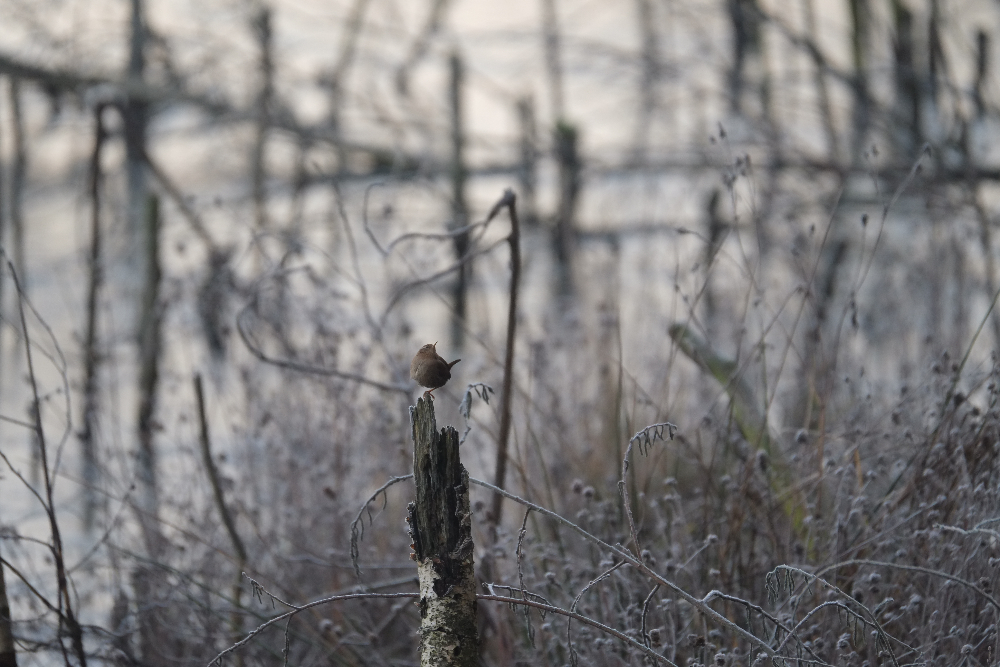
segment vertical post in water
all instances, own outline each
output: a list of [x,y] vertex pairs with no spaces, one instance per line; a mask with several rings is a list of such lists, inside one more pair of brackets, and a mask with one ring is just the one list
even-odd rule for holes
[[420,665],[424,667],[445,665],[474,667],[479,662],[479,644],[476,610],[476,594],[468,474],[460,462],[458,431],[449,426],[438,431],[432,400],[420,398],[410,411],[414,450],[414,478],[417,499],[408,505],[408,518],[418,570],[420,597]]

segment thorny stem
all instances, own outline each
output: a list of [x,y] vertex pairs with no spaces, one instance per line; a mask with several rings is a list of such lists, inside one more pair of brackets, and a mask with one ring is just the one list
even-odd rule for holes
[[669,439],[673,439],[677,426],[669,422],[663,422],[648,426],[635,434],[629,441],[622,463],[622,474],[619,485],[623,498],[623,502],[630,529],[630,535],[637,556],[641,557],[641,551],[627,488],[626,479],[631,451],[634,443],[639,442],[639,451],[645,454],[651,444],[657,439],[664,439],[663,434],[664,429],[667,430]]

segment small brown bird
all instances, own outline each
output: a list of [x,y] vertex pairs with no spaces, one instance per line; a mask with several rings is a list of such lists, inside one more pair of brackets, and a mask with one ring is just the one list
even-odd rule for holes
[[451,377],[451,368],[461,360],[459,359],[447,363],[436,351],[436,343],[423,345],[411,361],[411,378],[420,385],[428,389],[425,394],[432,396],[432,391],[445,385]]

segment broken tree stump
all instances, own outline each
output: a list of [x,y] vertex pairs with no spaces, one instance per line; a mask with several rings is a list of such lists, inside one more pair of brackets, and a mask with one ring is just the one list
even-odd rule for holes
[[459,459],[459,434],[451,425],[438,431],[432,400],[420,397],[410,411],[414,451],[414,478],[417,499],[408,505],[408,518],[418,570],[420,598],[420,663],[422,667],[450,665],[473,667],[478,664],[479,646],[476,610],[476,594],[468,474]]

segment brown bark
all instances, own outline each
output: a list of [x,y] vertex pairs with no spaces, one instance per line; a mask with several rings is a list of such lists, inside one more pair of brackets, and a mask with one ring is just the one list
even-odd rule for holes
[[420,398],[410,411],[414,449],[414,477],[417,499],[408,507],[410,528],[418,570],[420,594],[420,663],[422,667],[445,665],[471,666],[478,665],[479,653],[476,593],[468,474],[459,459],[459,433],[449,425],[438,432],[432,400]]

